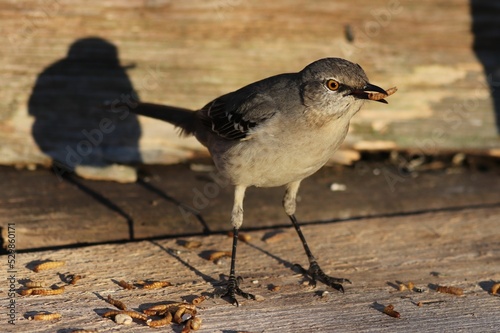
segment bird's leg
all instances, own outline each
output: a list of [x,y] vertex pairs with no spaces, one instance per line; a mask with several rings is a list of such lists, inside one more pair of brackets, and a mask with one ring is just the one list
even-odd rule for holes
[[226,288],[220,295],[222,297],[228,297],[231,304],[238,306],[240,306],[235,296],[238,295],[248,299],[256,299],[254,295],[244,292],[238,287],[242,277],[236,277],[235,273],[236,251],[237,250],[238,234],[239,229],[243,221],[243,201],[246,187],[242,186],[236,186],[235,190],[233,211],[232,212],[233,238],[230,272]]
[[283,201],[283,205],[285,210],[296,230],[301,241],[309,261],[309,267],[307,270],[298,265],[294,265],[301,269],[303,273],[311,278],[314,287],[316,284],[316,279],[331,287],[344,293],[344,289],[341,283],[348,282],[346,283],[351,283],[348,279],[332,277],[325,274],[318,264],[309,247],[298,222],[295,216],[296,202],[296,196],[300,185],[300,181],[288,184],[286,192]]

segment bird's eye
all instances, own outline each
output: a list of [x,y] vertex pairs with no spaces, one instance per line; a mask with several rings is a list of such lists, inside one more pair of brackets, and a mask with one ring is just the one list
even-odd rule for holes
[[339,89],[340,85],[336,80],[330,79],[326,82],[326,84],[327,88],[333,91],[335,91]]

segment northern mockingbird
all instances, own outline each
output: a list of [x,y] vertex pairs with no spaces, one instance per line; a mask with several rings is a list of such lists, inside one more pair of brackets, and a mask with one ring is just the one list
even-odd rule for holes
[[229,279],[223,296],[227,296],[232,304],[238,305],[236,294],[248,299],[255,299],[254,295],[241,291],[235,272],[235,267],[238,231],[243,222],[243,202],[246,188],[250,186],[265,187],[285,186],[286,190],[283,200],[283,206],[301,240],[309,261],[309,268],[302,271],[309,276],[314,285],[317,279],[343,293],[342,283],[351,281],[343,278],[330,277],[323,272],[308,246],[295,215],[297,193],[302,180],[319,170],[340,146],[347,134],[350,120],[360,109],[366,99],[388,103],[383,99],[389,95],[384,89],[369,83],[366,75],[361,66],[340,58],[325,58],[312,63],[299,72],[273,76],[251,84],[215,99],[199,110],[194,112],[189,110],[145,103],[131,110],[136,113],[170,122],[181,129],[184,135],[194,135],[209,151],[219,172],[235,185],[234,202],[231,217],[233,229],[233,244]]

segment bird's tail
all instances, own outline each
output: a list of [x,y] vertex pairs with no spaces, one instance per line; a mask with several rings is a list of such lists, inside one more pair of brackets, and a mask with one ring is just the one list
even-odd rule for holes
[[181,129],[181,134],[186,136],[194,134],[196,125],[196,112],[191,110],[177,107],[147,103],[143,103],[139,102],[136,107],[130,108],[130,112],[165,121],[170,123]]

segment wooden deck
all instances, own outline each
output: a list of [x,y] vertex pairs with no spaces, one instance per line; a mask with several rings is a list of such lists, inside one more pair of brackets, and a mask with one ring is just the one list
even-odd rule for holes
[[[343,295],[320,284],[314,289],[292,267],[294,263],[307,264],[303,250],[281,207],[283,189],[249,189],[245,201],[245,230],[252,240],[239,243],[237,273],[243,277],[242,288],[265,298],[259,302],[240,300],[241,308],[235,308],[222,299],[207,299],[197,307],[202,332],[499,332],[500,298],[488,292],[500,279],[500,92],[498,88],[500,61],[500,5],[483,0],[419,1],[358,0],[354,1],[247,1],[233,0],[147,1],[141,0],[37,1],[0,2],[0,83],[0,224],[3,267],[0,273],[1,332],[72,332],[82,328],[90,332],[154,332],[141,320],[123,327],[102,315],[113,307],[104,300],[110,295],[138,312],[152,305],[190,300],[199,295],[210,296],[216,284],[230,268],[227,260],[217,265],[206,259],[212,251],[230,251],[229,220],[233,189],[217,176],[204,148],[193,139],[179,138],[173,126],[125,112],[112,115],[101,108],[105,101],[136,100],[196,109],[218,96],[270,75],[302,69],[307,64],[322,57],[342,57],[361,64],[374,84],[400,88],[387,105],[370,103],[356,116],[337,160],[352,167],[328,166],[302,183],[297,214],[313,252],[326,273],[350,279]],[[139,166],[123,175],[95,168],[63,174],[47,169],[54,160],[67,164],[70,158],[78,166],[131,163]],[[23,283],[32,280],[65,287],[63,294],[21,296]],[[123,290],[117,281],[168,280],[173,286],[152,290]],[[32,268],[49,259],[66,261],[62,267],[37,273]],[[41,310],[61,314],[60,320],[38,321],[27,319]],[[464,296],[436,292],[437,285],[463,288]],[[383,313],[384,306],[392,304],[401,317],[396,319]],[[6,251],[10,239],[15,239],[15,263]],[[76,285],[66,285],[66,274],[82,275]],[[398,291],[398,285],[412,281],[418,289]],[[160,331],[181,332],[183,326],[173,323]],[[103,119],[111,119],[114,130],[102,130]],[[15,310],[15,325],[9,324],[9,305]],[[186,241],[199,241],[199,248],[185,248]],[[94,177],[129,182],[92,181]],[[89,154],[74,153],[86,145]],[[88,171],[101,173],[88,177]]]
[[[498,297],[489,294],[490,287],[500,280],[500,259],[499,232],[500,210],[498,169],[491,167],[486,171],[457,168],[420,172],[391,188],[381,172],[390,165],[379,162],[367,162],[362,170],[347,168],[326,168],[305,182],[297,214],[307,223],[302,229],[322,267],[331,275],[349,278],[354,283],[345,285],[345,295],[319,284],[314,290],[291,268],[294,263],[307,264],[299,239],[288,225],[280,204],[281,191],[257,189],[247,195],[245,227],[255,229],[245,231],[252,239],[247,243],[240,242],[236,272],[244,278],[242,288],[266,298],[260,302],[240,300],[240,308],[233,307],[223,299],[209,299],[199,305],[198,316],[203,320],[200,332],[385,332],[389,331],[466,332],[494,332],[498,330]],[[11,182],[1,199],[1,220],[4,243],[8,238],[7,223],[15,223],[16,239],[20,249],[44,246],[44,250],[21,251],[16,255],[15,284],[17,291],[27,279],[60,285],[65,274],[78,274],[84,277],[74,285],[67,285],[64,294],[47,296],[16,296],[16,326],[2,323],[4,332],[71,332],[76,328],[96,329],[100,332],[149,332],[153,330],[140,321],[121,327],[101,314],[114,308],[103,299],[110,295],[137,311],[162,302],[191,301],[196,295],[210,295],[221,274],[228,274],[229,260],[217,265],[206,259],[210,251],[230,251],[232,239],[224,233],[201,235],[203,229],[195,219],[183,222],[178,207],[154,192],[144,191],[144,186],[106,182],[85,182],[85,187],[66,181],[59,182],[47,169],[32,172],[3,168],[0,173],[5,181]],[[191,171],[188,164],[164,167],[146,167],[150,183],[181,202],[190,203],[191,187],[210,183],[206,173]],[[221,192],[201,215],[212,230],[229,230],[228,216],[230,203],[230,189]],[[116,282],[120,280],[135,281],[148,279],[170,281],[172,286],[156,290],[123,290]],[[34,273],[33,265],[46,260],[64,260],[66,265],[56,269]],[[44,322],[26,319],[37,311],[57,312],[63,316],[60,320]],[[464,296],[439,293],[434,289],[439,285],[463,288]],[[161,237],[135,241],[125,241],[130,235],[125,215],[133,220],[135,237]],[[398,319],[384,314],[381,309],[391,303],[402,316]],[[423,291],[398,291],[398,284],[410,281]],[[346,185],[346,191],[333,192],[328,188],[333,182]],[[200,248],[188,249],[182,245],[189,240],[200,241]],[[0,299],[5,322],[8,297]],[[79,241],[98,244],[79,247],[68,246]],[[182,325],[173,324],[165,331],[180,332]],[[106,206],[100,197],[91,196],[88,187],[108,200]],[[6,281],[9,274],[5,269],[0,272],[0,279]],[[181,187],[173,179],[183,179],[188,186]],[[2,295],[7,295],[7,283],[2,283]],[[162,235],[178,235],[172,238],[161,238]]]

